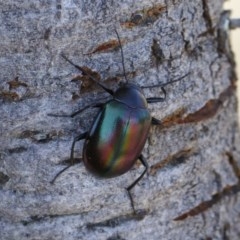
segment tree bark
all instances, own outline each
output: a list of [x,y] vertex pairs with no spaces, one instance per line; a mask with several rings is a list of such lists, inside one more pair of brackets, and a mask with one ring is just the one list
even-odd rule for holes
[[[239,129],[237,119],[237,104],[235,88],[234,60],[229,45],[227,32],[224,26],[226,13],[222,13],[222,1],[209,0],[187,1],[147,1],[79,1],[10,1],[1,2],[0,51],[0,67],[1,71],[0,92],[1,101],[0,112],[1,125],[0,148],[0,239],[179,239],[239,239],[240,235],[239,223],[240,219],[240,154]],[[109,95],[103,91],[62,58],[63,53],[77,64],[93,71],[98,79],[112,89],[116,89],[119,83],[124,80],[121,56],[114,28],[118,30],[123,47],[127,79],[142,86],[173,81],[189,73],[185,78],[166,87],[167,97],[166,102],[149,105],[151,114],[162,121],[162,126],[153,126],[143,152],[150,167],[149,172],[132,191],[135,207],[142,215],[133,215],[128,195],[124,188],[130,185],[143,171],[143,167],[138,163],[127,173],[119,177],[110,179],[97,179],[87,171],[82,163],[75,164],[57,178],[54,184],[49,183],[55,176],[69,161],[71,144],[74,137],[89,129],[96,114],[96,109],[88,109],[75,118],[52,117],[47,114],[71,113],[91,103],[109,99]],[[146,96],[161,96],[161,88],[143,89]],[[81,159],[82,141],[76,144],[75,157]]]

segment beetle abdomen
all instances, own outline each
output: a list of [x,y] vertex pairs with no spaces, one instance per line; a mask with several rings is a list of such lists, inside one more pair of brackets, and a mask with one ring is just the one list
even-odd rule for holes
[[133,165],[140,155],[146,141],[151,123],[151,117],[147,109],[141,108],[130,108],[126,105],[115,100],[108,102],[105,106],[99,113],[90,131],[89,136],[86,140],[83,151],[83,159],[86,166],[89,170],[97,175],[104,177],[114,177],[122,174],[128,171]]

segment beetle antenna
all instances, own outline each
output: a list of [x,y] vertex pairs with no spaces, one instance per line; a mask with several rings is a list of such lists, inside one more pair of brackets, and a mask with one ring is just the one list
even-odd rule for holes
[[122,46],[119,35],[116,29],[115,28],[115,32],[117,36],[120,48],[121,52],[122,64],[124,75],[126,82],[128,82],[126,75],[125,65],[124,60],[124,56]]
[[151,88],[160,87],[164,87],[175,82],[181,81],[183,79],[189,75],[190,75],[191,72],[188,72],[188,73],[181,77],[177,79],[175,79],[171,81],[166,83],[158,84],[150,86],[141,86],[141,88]]

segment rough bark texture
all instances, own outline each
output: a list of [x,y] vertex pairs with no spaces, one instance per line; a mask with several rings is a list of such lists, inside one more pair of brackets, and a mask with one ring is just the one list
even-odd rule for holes
[[[9,0],[0,2],[0,34],[1,38],[0,49],[0,95],[1,99],[0,114],[1,123],[0,130],[0,239],[133,239],[240,239],[239,223],[240,219],[240,151],[239,132],[237,123],[234,67],[225,32],[221,31],[220,20],[223,1],[207,0],[178,0],[134,1],[130,0],[92,1],[81,0],[65,1],[13,1]],[[170,81],[190,73],[186,78],[179,82],[166,86],[168,94],[165,102],[149,106],[153,116],[162,120],[162,126],[153,126],[143,152],[150,166],[149,176],[145,178],[132,190],[136,208],[141,210],[141,217],[133,216],[128,195],[124,189],[144,170],[140,164],[121,177],[106,180],[98,179],[87,172],[82,163],[74,165],[61,175],[53,185],[49,183],[64,166],[69,158],[71,144],[73,137],[90,128],[97,110],[89,110],[73,119],[48,117],[47,113],[70,113],[100,98],[109,97],[100,88],[90,82],[60,56],[62,52],[79,65],[88,67],[110,87],[115,90],[119,81],[124,80],[119,50],[114,29],[116,27],[122,39],[127,75],[130,80],[142,86]],[[151,90],[144,89],[146,96],[160,96],[161,90],[156,88]],[[76,157],[81,158],[82,141],[76,147]]]

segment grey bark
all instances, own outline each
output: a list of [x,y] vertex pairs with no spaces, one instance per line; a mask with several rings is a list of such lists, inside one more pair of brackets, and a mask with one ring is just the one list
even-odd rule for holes
[[[237,123],[234,64],[233,57],[229,46],[227,30],[222,27],[222,1],[209,0],[185,1],[147,1],[79,1],[8,1],[0,2],[0,39],[0,95],[1,99],[0,114],[1,123],[0,130],[0,239],[167,239],[239,239],[240,235],[239,223],[240,219],[240,158],[239,129]],[[115,89],[120,81],[124,80],[120,52],[116,45],[115,27],[119,32],[123,45],[127,76],[130,80],[142,86],[170,81],[190,73],[185,79],[166,87],[168,95],[165,103],[151,104],[149,108],[153,116],[162,120],[162,126],[153,126],[143,152],[150,166],[149,173],[132,191],[136,208],[142,212],[141,218],[134,216],[125,188],[144,170],[139,163],[123,176],[111,179],[97,179],[85,170],[83,163],[75,164],[60,176],[53,185],[49,183],[64,166],[69,157],[71,144],[74,137],[90,128],[97,110],[89,110],[73,119],[48,117],[48,113],[70,113],[98,99],[104,99],[109,96],[96,86],[87,82],[76,69],[69,65],[61,56],[62,52],[81,66],[85,66],[95,71],[109,87]],[[145,96],[160,96],[161,90],[156,88],[151,90],[144,89]],[[75,156],[81,158],[82,141],[76,147]],[[75,81],[70,81],[79,74]]]

